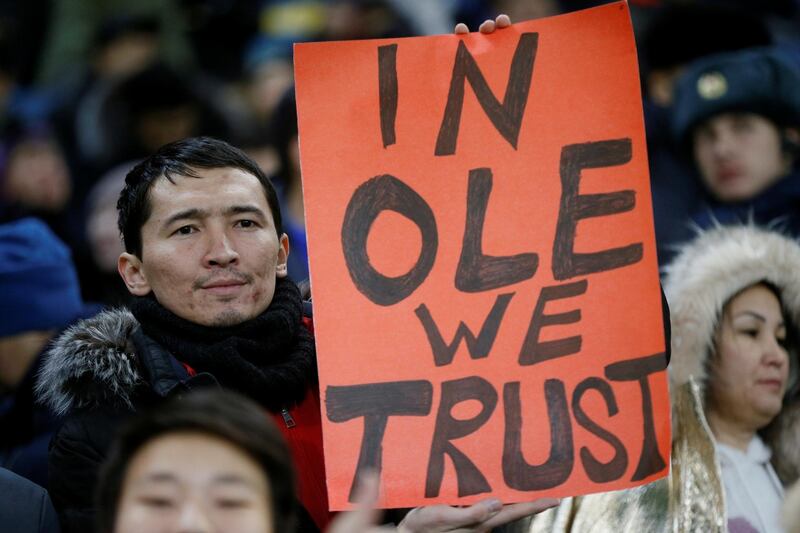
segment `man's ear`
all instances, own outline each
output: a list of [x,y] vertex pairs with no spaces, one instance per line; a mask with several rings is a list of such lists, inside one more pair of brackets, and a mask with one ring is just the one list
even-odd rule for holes
[[279,242],[279,247],[276,270],[276,277],[283,278],[288,275],[288,269],[287,262],[290,249],[288,236],[285,233],[281,235]]
[[784,147],[792,157],[796,157],[800,156],[800,129],[793,127],[786,127],[782,132]]
[[136,296],[145,296],[152,290],[146,278],[141,260],[137,256],[127,253],[122,253],[118,260],[118,271],[126,285],[130,293]]

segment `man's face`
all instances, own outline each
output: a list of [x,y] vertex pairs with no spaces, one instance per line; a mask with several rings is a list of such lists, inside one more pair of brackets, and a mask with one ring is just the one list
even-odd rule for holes
[[274,512],[269,503],[271,495],[270,485],[258,464],[242,451],[225,440],[207,434],[186,432],[167,434],[154,439],[142,447],[133,457],[124,476],[114,528],[114,533],[179,533],[183,532],[212,533],[231,531],[246,533],[272,533]]
[[721,202],[749,201],[788,173],[791,166],[791,159],[782,149],[780,133],[777,127],[769,120],[759,115],[751,113],[734,113],[730,112],[717,115],[707,120],[695,129],[693,136],[693,145],[695,161],[705,184],[709,191]]
[[285,234],[278,238],[271,213],[261,184],[256,177],[242,170],[232,168],[196,169],[200,178],[176,176],[173,183],[162,177],[155,182],[149,192],[151,215],[141,228],[142,244],[142,258],[125,253],[120,256],[118,268],[132,295],[143,296],[152,291],[161,305],[182,318],[204,326],[227,326],[237,324],[257,316],[267,308],[274,294],[276,277],[285,277],[287,273],[288,240]]

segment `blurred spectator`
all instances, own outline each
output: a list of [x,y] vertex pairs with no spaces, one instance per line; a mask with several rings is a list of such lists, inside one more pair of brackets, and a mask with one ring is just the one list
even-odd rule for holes
[[159,47],[163,61],[179,69],[192,63],[192,53],[186,37],[186,23],[177,1],[171,0],[138,0],[134,2],[127,0],[61,0],[53,3],[49,31],[43,54],[39,78],[40,83],[62,83],[85,70],[89,61],[93,41],[101,28],[111,20],[136,20],[147,17],[157,20]]
[[242,73],[242,56],[253,36],[257,33],[262,22],[260,14],[262,1],[256,0],[245,1],[195,0],[179,0],[178,6],[186,23],[186,35],[190,44],[199,71],[207,73],[219,82],[226,83],[239,79]]
[[669,4],[657,10],[645,27],[640,44],[642,52],[642,77],[646,96],[653,103],[667,108],[672,103],[675,84],[691,62],[702,57],[722,52],[769,45],[772,39],[765,22],[759,14],[730,7],[695,4]]
[[274,114],[271,126],[271,137],[278,153],[278,170],[273,180],[278,191],[283,221],[283,229],[289,238],[292,249],[287,262],[289,277],[298,282],[308,279],[308,258],[300,168],[296,103],[294,86],[283,97]]
[[3,533],[59,533],[60,530],[56,514],[49,497],[46,491],[32,482],[5,469],[0,467],[0,493],[4,495],[0,502],[0,522],[3,526]]
[[413,36],[414,32],[408,21],[388,2],[384,0],[330,0],[323,40],[347,40]]
[[[324,0],[264,0],[253,3],[256,12],[252,18],[256,23],[254,32],[246,35],[248,41],[240,49],[240,54],[233,63],[237,64],[239,77],[235,83],[230,85],[224,95],[227,111],[234,121],[236,142],[241,146],[257,148],[262,156],[269,152],[274,153],[274,149],[267,149],[270,122],[274,111],[284,93],[293,85],[292,43],[319,39],[324,30],[327,17],[327,6]],[[269,174],[274,170],[274,162],[262,168]],[[268,155],[269,159],[275,160],[275,155]]]
[[0,174],[0,222],[5,222],[29,216],[33,216],[45,221],[60,238],[70,244],[74,244],[78,233],[79,219],[71,208],[74,202],[73,185],[71,174],[66,162],[63,152],[56,139],[46,132],[23,133],[19,139],[7,138],[7,153],[4,167]]
[[676,244],[690,239],[693,235],[688,221],[700,198],[700,188],[694,175],[691,163],[684,158],[670,135],[671,108],[675,83],[692,61],[711,54],[771,44],[771,35],[760,15],[722,5],[684,4],[665,3],[662,7],[650,9],[648,20],[641,25],[639,44],[644,98],[644,107],[654,215],[659,264],[664,265],[670,262]]
[[63,211],[69,202],[71,194],[71,182],[69,172],[59,147],[52,138],[33,136],[22,140],[12,148],[8,156],[3,183],[3,197],[8,205],[21,211],[37,212],[46,215],[57,214]]
[[209,389],[173,398],[148,414],[135,419],[121,430],[104,465],[97,488],[97,531],[101,533],[137,533],[147,531],[243,531],[265,533],[292,532],[299,508],[295,499],[295,482],[289,450],[280,432],[256,403],[240,395],[216,389]]
[[542,18],[559,14],[562,12],[560,4],[558,0],[491,0],[490,3],[496,14],[503,13],[509,15],[512,21],[517,22]]
[[101,302],[106,305],[122,305],[128,301],[129,294],[117,270],[118,259],[124,249],[117,225],[117,215],[116,204],[125,182],[125,175],[138,161],[132,161],[117,166],[104,175],[92,189],[86,203],[86,234],[91,260],[91,267],[85,268],[86,272],[78,271],[81,277],[84,297],[86,300]]
[[[102,159],[107,149],[109,141],[103,128],[103,116],[105,103],[117,83],[156,62],[160,56],[158,39],[159,29],[158,21],[153,17],[142,17],[116,16],[106,20],[98,27],[93,40],[88,66],[77,86],[73,96],[69,97],[63,111],[63,136],[74,151],[78,165],[83,168],[94,164]],[[86,193],[89,187],[84,187],[82,193]]]
[[75,320],[88,316],[98,309],[84,304],[80,295],[76,274],[67,248],[40,220],[30,218],[0,225],[0,316],[4,317],[0,323],[0,466],[7,468],[43,486],[47,486],[47,446],[57,423],[46,410],[34,403],[33,382],[41,361],[42,352],[52,338]]
[[251,46],[245,59],[245,69],[244,88],[246,105],[256,129],[263,129],[270,121],[273,113],[283,95],[293,84],[292,48],[290,44],[271,40],[260,40]]
[[75,228],[75,237],[70,244],[76,254],[76,263],[82,279],[86,279],[85,271],[92,268],[85,236],[84,219],[85,201],[94,184],[111,165],[120,137],[119,132],[108,130],[109,101],[120,83],[158,61],[162,54],[159,42],[160,24],[156,16],[132,16],[122,13],[103,20],[95,28],[86,68],[77,68],[70,81],[61,84],[61,105],[54,115],[54,122],[73,177],[72,184],[74,201],[70,209]]
[[45,0],[32,0],[28,2],[0,1],[0,136],[9,136],[8,126],[23,128],[39,123],[46,119],[56,105],[55,92],[49,87],[34,87],[33,83],[48,29],[48,21],[52,2]]
[[144,157],[154,152],[161,146],[183,138],[200,135],[213,135],[225,138],[230,137],[226,117],[212,105],[211,101],[193,85],[191,76],[179,73],[163,64],[156,63],[121,81],[112,92],[103,111],[103,122],[102,131],[106,138],[114,140],[114,144],[107,147],[104,170],[127,161]]
[[694,64],[680,81],[677,89],[673,117],[673,133],[678,143],[690,154],[702,184],[703,193],[702,202],[691,218],[703,228],[716,222],[727,223],[743,222],[751,219],[760,224],[779,224],[795,236],[800,235],[800,174],[797,167],[800,141],[800,71],[777,51],[767,48],[711,56]]

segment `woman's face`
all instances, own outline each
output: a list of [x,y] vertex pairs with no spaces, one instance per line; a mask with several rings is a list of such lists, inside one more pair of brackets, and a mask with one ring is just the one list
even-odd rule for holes
[[716,354],[712,358],[709,386],[709,407],[719,416],[755,431],[767,425],[780,411],[789,373],[789,357],[785,346],[786,328],[778,299],[766,286],[760,284],[749,287],[730,300],[723,310],[722,318],[716,334]]

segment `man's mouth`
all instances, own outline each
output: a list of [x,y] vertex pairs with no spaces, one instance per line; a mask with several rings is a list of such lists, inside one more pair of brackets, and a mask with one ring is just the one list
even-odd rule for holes
[[241,288],[247,284],[245,280],[234,278],[226,278],[224,279],[216,279],[202,284],[200,288],[211,293],[212,294],[220,296],[225,296],[237,293]]
[[203,289],[211,289],[245,285],[253,281],[253,276],[233,269],[221,269],[221,270],[207,273],[206,275],[196,280],[193,284],[194,290]]
[[205,284],[201,287],[205,289],[228,287],[233,286],[245,285],[245,281],[237,279],[232,279],[230,280],[217,280]]
[[717,175],[717,180],[721,183],[727,183],[732,181],[738,178],[741,174],[740,169],[733,167],[723,167],[718,170]]

